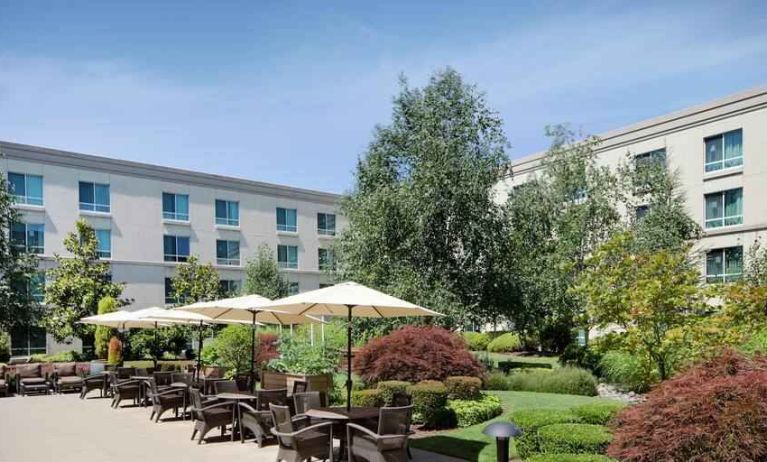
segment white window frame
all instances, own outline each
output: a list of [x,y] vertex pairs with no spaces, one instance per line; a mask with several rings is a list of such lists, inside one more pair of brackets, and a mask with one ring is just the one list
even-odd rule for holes
[[[276,227],[277,231],[283,232],[287,232],[296,233],[298,225],[298,214],[296,208],[277,207],[275,211],[276,212],[275,216],[276,220]],[[288,212],[292,211],[295,215],[295,225],[288,225],[287,222]],[[286,223],[281,225],[278,219],[280,210],[285,210],[285,219]]]
[[325,216],[325,221],[327,224],[327,216],[334,216],[334,224],[337,224],[337,215],[333,213],[319,212],[317,214],[317,231],[318,235],[329,236],[336,236],[336,226],[333,227],[333,229],[327,228],[321,228],[320,226],[319,219],[320,215]]
[[[104,183],[99,183],[91,181],[78,181],[78,196],[79,194],[81,184],[90,184],[93,190],[93,196],[94,202],[91,203],[79,201],[79,210],[88,212],[103,213],[107,214],[111,213],[111,185]],[[108,204],[98,204],[95,202],[96,196],[95,189],[96,191],[96,186],[105,186],[108,190]]]
[[[163,208],[162,213],[164,220],[168,220],[184,222],[190,222],[189,199],[189,195],[187,194],[168,192],[161,193],[164,195],[168,194],[173,196],[174,204],[174,209],[177,211],[171,212],[166,212],[164,209],[164,200],[162,200],[162,204]],[[187,200],[187,213],[185,214],[178,212],[178,196],[185,196]]]
[[[706,270],[705,279],[707,284],[711,284],[733,282],[741,279],[743,275],[744,258],[744,254],[742,246],[733,246],[729,247],[726,247],[709,250],[706,254]],[[728,250],[740,248],[741,260],[741,271],[738,273],[726,273]],[[714,252],[722,252],[722,274],[712,275],[708,275],[708,255]],[[711,281],[712,278],[716,278],[716,281]],[[737,277],[734,279],[728,279],[732,277]]]
[[[237,227],[240,225],[240,214],[239,201],[223,199],[214,199],[214,220],[216,225],[230,226]],[[216,215],[217,211],[216,204],[217,200],[225,203],[226,217],[219,217]],[[231,203],[237,204],[238,215],[236,219],[229,217],[229,204]]]
[[[726,215],[726,193],[731,191],[740,190],[741,192],[741,200],[744,201],[745,199],[742,186],[725,190],[704,194],[704,229],[717,229],[728,228],[738,226],[742,226],[744,219],[744,214],[729,216]],[[708,209],[707,200],[709,196],[714,196],[716,195],[720,195],[722,200],[722,218],[706,218],[706,214]],[[709,222],[715,222],[720,220],[722,224],[719,226],[709,226]],[[727,220],[737,219],[738,217],[740,222],[731,224],[726,224]]]
[[[12,197],[15,203],[19,204],[43,207],[44,205],[44,180],[42,175],[38,175],[18,172],[8,172],[7,177],[8,187],[9,193]],[[24,176],[25,191],[24,195],[15,194],[11,189],[10,176],[10,174]],[[41,188],[41,196],[38,197],[29,195],[29,188],[28,181],[30,177],[40,178]]]
[[[163,261],[171,263],[182,263],[187,261],[191,255],[191,239],[187,236],[166,234],[163,237]],[[166,237],[173,237],[176,241],[176,254],[169,254],[165,253],[164,243]],[[178,254],[178,238],[189,240],[189,254],[185,255]],[[170,259],[167,258],[170,257]]]
[[[708,174],[730,169],[741,168],[744,160],[743,145],[743,137],[742,128],[731,130],[717,134],[705,137],[703,141],[704,149],[704,174]],[[724,154],[725,149],[724,140],[725,135],[736,132],[741,131],[741,149],[740,156],[729,159],[725,159]],[[706,162],[706,157],[707,153],[706,150],[707,142],[716,138],[722,138],[722,158],[718,161]],[[725,166],[725,162],[734,160],[739,158],[740,162],[736,165]],[[714,165],[721,165],[717,168],[708,169],[708,167]]]
[[[278,244],[277,254],[278,264],[279,269],[285,269],[294,270],[298,269],[299,261],[299,257],[298,246],[285,244]],[[279,260],[279,247],[286,247],[286,256],[287,260],[283,262]],[[295,249],[296,259],[294,264],[290,262],[289,251],[291,248]]]
[[227,246],[227,255],[228,253],[229,247],[232,243],[236,243],[239,254],[240,248],[240,240],[216,239],[216,262],[218,265],[229,266],[240,266],[241,257],[235,258],[222,258],[218,256],[218,246],[219,242],[225,242]]

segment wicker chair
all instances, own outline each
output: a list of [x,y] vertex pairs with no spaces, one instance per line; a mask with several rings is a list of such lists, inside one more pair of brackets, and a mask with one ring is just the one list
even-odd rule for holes
[[308,382],[301,380],[295,380],[293,384],[291,396],[292,395],[299,393],[303,393],[307,391],[308,387]]
[[347,436],[348,462],[354,462],[358,457],[368,462],[408,462],[408,440],[410,432],[410,423],[412,411],[412,405],[403,407],[385,407],[380,409],[378,432],[374,432],[360,425],[351,423],[347,424]]
[[80,395],[80,399],[85,399],[85,397],[90,391],[95,390],[99,390],[101,399],[103,398],[107,391],[108,383],[108,379],[109,375],[105,373],[100,373],[92,375],[83,378],[83,385],[81,389]]
[[116,409],[118,409],[121,401],[128,399],[132,399],[137,406],[141,394],[140,390],[141,382],[137,380],[122,380],[118,378],[118,374],[110,374],[110,379],[111,381],[110,388],[112,395],[112,402],[111,406]]
[[54,370],[50,378],[50,382],[55,392],[60,393],[70,390],[74,390],[81,391],[83,387],[83,378],[77,374],[76,363],[54,363],[53,367]]
[[159,391],[168,388],[172,382],[172,372],[166,372],[154,371],[152,376]]
[[302,427],[301,424],[309,420],[304,416],[298,416],[291,419],[289,407],[269,404],[274,426],[270,431],[276,436],[279,446],[277,458],[277,462],[300,462],[317,458],[324,461],[328,459],[332,461],[333,447],[333,434],[331,421]]
[[193,386],[194,379],[193,374],[184,372],[179,373],[171,373],[171,383],[184,383],[189,386]]
[[257,399],[257,403],[255,407],[245,403],[240,403],[241,409],[241,419],[243,427],[251,432],[254,436],[259,448],[263,447],[264,441],[273,439],[274,437],[270,430],[273,426],[273,422],[269,408],[269,404],[274,404],[284,406],[288,403],[287,389],[271,389],[269,390],[257,390],[256,395]]
[[17,390],[21,395],[25,395],[30,391],[44,391],[47,395],[48,391],[48,383],[42,372],[41,364],[37,363],[30,363],[26,364],[21,364],[16,366],[16,375],[15,375]]
[[216,394],[223,393],[239,393],[240,391],[237,386],[236,382],[233,380],[221,380],[223,381],[218,381],[214,383],[214,389]]
[[296,415],[303,415],[308,409],[315,409],[323,406],[321,392],[317,391],[309,391],[311,392],[296,393],[292,395],[294,403]]
[[191,389],[190,393],[192,404],[192,416],[194,423],[194,430],[191,438],[193,441],[195,437],[199,432],[198,445],[202,442],[209,431],[217,427],[221,427],[221,435],[223,436],[226,430],[226,426],[233,423],[233,417],[232,404],[227,402],[211,404],[204,404],[199,390]]
[[0,393],[7,397],[8,395],[8,377],[6,371],[5,365],[0,365]]
[[137,375],[135,367],[116,367],[116,374],[118,381],[126,381],[130,380],[131,376]]
[[155,422],[159,422],[163,413],[170,409],[174,409],[176,418],[178,418],[178,409],[185,406],[184,389],[167,389],[163,391],[159,390],[155,381],[152,377],[148,382],[150,390],[148,396],[152,403],[152,411],[150,417],[150,421],[154,419]]

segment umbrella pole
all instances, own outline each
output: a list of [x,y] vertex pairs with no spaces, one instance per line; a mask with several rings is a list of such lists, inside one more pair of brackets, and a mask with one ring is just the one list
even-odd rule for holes
[[197,363],[196,379],[199,380],[200,376],[201,368],[201,353],[203,341],[203,323],[204,322],[200,321],[199,332]]
[[351,406],[352,376],[351,378],[352,370],[352,358],[351,354],[352,342],[352,305],[347,305],[348,312],[347,327],[347,379],[346,383],[347,395],[347,401],[346,406],[348,411],[350,410]]
[[252,313],[252,318],[251,341],[251,356],[250,373],[250,377],[251,383],[250,384],[251,392],[255,387],[255,368],[256,354],[255,350],[256,344],[256,332],[257,326],[256,321],[257,311],[254,310]]

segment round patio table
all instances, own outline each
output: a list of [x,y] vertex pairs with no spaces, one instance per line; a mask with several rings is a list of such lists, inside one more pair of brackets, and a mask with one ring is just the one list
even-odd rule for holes
[[183,409],[182,416],[182,420],[186,420],[187,398],[188,391],[185,391],[189,389],[190,385],[184,382],[174,382],[169,384],[169,388],[180,389],[185,390],[182,397]]
[[380,413],[380,409],[375,407],[352,407],[348,410],[344,407],[321,407],[307,410],[304,414],[313,419],[329,421],[334,423],[342,431],[336,432],[340,441],[339,456],[339,460],[346,460],[345,448],[346,444],[346,423],[353,423],[362,425],[373,420],[378,420]]
[[241,411],[239,404],[240,401],[250,401],[256,399],[255,395],[247,393],[237,393],[225,392],[223,393],[219,393],[215,395],[217,398],[226,401],[230,401],[234,402],[232,413],[232,428],[231,441],[234,441],[235,431],[235,424],[238,427],[241,441],[241,443],[244,443],[244,435],[242,430]]
[[151,378],[151,377],[147,376],[131,375],[129,379],[139,381],[139,404],[142,408],[146,405],[145,400],[146,400],[145,391],[145,387],[148,386],[148,383]]

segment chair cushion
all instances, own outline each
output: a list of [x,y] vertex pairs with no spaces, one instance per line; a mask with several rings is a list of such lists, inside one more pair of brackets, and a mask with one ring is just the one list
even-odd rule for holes
[[33,378],[22,378],[21,380],[21,384],[26,385],[34,385],[43,384],[45,383],[45,379],[41,378],[37,378],[31,377]]
[[60,377],[58,380],[58,384],[63,385],[81,384],[83,381],[80,377],[74,376],[66,376],[64,377]]
[[0,389],[4,388],[6,387],[6,383],[4,379],[0,379]]
[[69,377],[76,376],[76,363],[55,363],[54,366],[54,371],[57,373],[59,377]]
[[40,364],[24,364],[16,366],[16,372],[18,377],[22,379],[29,378],[41,378],[41,371]]
[[[374,452],[378,450],[378,445],[374,439],[366,435],[357,434],[354,438],[353,444],[366,451],[372,451]],[[381,451],[402,450],[404,447],[405,438],[390,438],[382,441]]]

